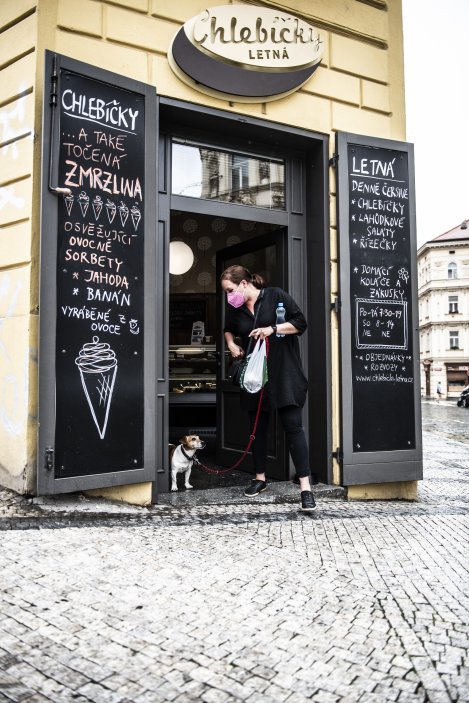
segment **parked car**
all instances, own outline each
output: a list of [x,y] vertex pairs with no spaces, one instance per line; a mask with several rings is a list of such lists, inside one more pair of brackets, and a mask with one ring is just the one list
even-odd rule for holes
[[468,385],[461,391],[457,404],[458,407],[464,407],[469,408],[469,385]]

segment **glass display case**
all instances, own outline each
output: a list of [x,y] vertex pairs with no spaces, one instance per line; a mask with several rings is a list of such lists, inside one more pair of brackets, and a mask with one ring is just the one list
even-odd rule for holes
[[169,345],[169,380],[170,402],[193,402],[196,398],[198,402],[203,399],[209,402],[215,402],[216,380],[216,370],[217,362],[215,345],[194,345],[190,346],[174,345]]

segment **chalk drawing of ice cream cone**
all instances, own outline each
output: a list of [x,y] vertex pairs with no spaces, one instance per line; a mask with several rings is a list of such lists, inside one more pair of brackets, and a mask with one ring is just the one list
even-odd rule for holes
[[94,213],[96,221],[98,220],[104,204],[103,203],[102,198],[98,195],[96,195],[92,202],[92,206]]
[[73,194],[70,194],[66,196],[65,195],[64,199],[68,215],[70,216],[75,197]]
[[139,209],[135,204],[131,209],[130,211],[131,217],[135,230],[137,230],[141,217],[141,213]]
[[94,421],[101,439],[105,437],[111,401],[117,372],[117,360],[114,352],[107,343],[100,343],[98,337],[94,336],[92,342],[84,344],[75,362],[78,367],[84,392]]
[[89,206],[90,200],[89,196],[83,191],[79,194],[78,198],[78,202],[80,206],[82,213],[83,217],[87,216],[86,215],[87,210]]
[[108,219],[110,224],[112,223],[115,217],[117,209],[115,203],[109,199],[107,199],[106,203],[106,207]]
[[124,227],[129,215],[129,210],[125,203],[121,201],[120,206],[119,204],[118,209],[122,225]]

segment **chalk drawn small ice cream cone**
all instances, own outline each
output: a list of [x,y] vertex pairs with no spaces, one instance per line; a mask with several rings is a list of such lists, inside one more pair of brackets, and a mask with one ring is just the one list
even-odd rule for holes
[[106,203],[106,207],[108,219],[110,224],[112,223],[115,217],[117,209],[115,203],[109,199],[107,199]]
[[117,370],[117,360],[114,352],[107,343],[100,343],[98,337],[94,336],[92,342],[84,344],[75,362],[79,370],[83,389],[95,424],[101,439],[105,436]]
[[122,225],[124,227],[129,215],[129,210],[125,203],[121,201],[120,206],[119,204],[118,209]]
[[141,217],[141,213],[139,209],[135,204],[131,209],[130,211],[131,217],[135,230],[137,230]]
[[87,216],[86,215],[87,210],[89,206],[90,200],[89,196],[83,191],[79,194],[78,198],[78,202],[80,206],[82,213],[83,217]]
[[92,202],[92,206],[94,213],[96,221],[98,220],[104,204],[101,197],[102,196],[96,195]]
[[64,199],[68,215],[70,216],[75,197],[74,194],[69,194],[64,197]]

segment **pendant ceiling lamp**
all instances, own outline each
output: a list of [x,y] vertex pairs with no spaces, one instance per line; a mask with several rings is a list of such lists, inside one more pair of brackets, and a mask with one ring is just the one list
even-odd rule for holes
[[194,255],[192,250],[185,242],[179,241],[170,241],[169,270],[171,274],[180,275],[185,273],[190,270],[194,262]]

